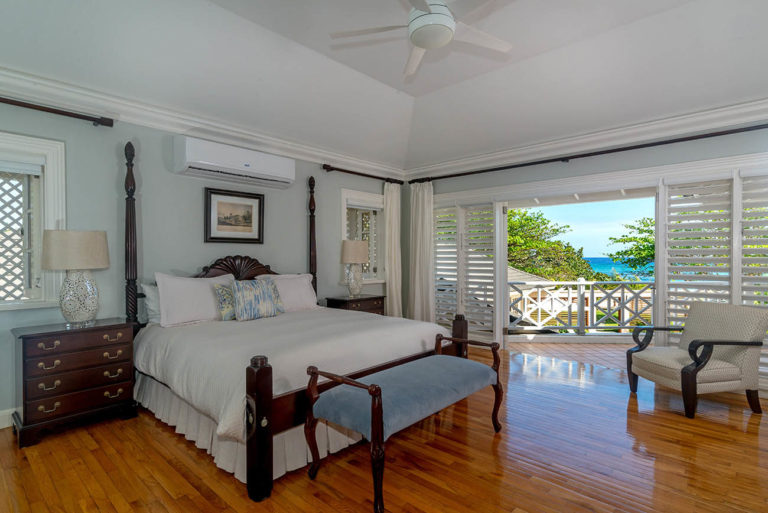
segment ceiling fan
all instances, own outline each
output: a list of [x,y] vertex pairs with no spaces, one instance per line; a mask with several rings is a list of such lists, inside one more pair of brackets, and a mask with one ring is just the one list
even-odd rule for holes
[[330,33],[332,39],[361,36],[408,28],[408,36],[412,46],[404,71],[406,78],[416,73],[427,50],[437,49],[446,45],[455,39],[476,46],[504,53],[508,52],[513,48],[510,43],[466,24],[460,21],[463,17],[492,0],[455,0],[449,4],[443,0],[408,0],[411,6],[408,25],[383,26],[357,30]]

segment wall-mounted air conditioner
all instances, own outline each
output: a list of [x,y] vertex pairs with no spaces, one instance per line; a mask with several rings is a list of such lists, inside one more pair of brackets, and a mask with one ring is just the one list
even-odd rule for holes
[[179,174],[209,179],[279,188],[286,188],[295,181],[295,160],[247,149],[185,136],[175,136],[174,141],[174,171]]

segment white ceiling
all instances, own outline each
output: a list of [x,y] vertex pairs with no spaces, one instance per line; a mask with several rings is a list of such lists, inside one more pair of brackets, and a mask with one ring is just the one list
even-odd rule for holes
[[417,75],[404,81],[403,71],[410,49],[406,29],[374,35],[333,40],[329,37],[330,33],[371,27],[407,24],[410,5],[406,0],[326,0],[322,1],[252,0],[211,0],[216,4],[363,73],[394,88],[415,96],[420,96],[598,34],[656,13],[671,9],[690,0],[491,0],[483,6],[481,0],[454,0],[447,3],[468,2],[482,6],[466,17],[463,21],[511,43],[514,49],[507,55],[454,41],[446,47],[428,52]]
[[[515,49],[505,58],[455,43],[428,55],[412,82],[401,80],[408,47],[405,31],[342,42],[329,39],[329,32],[404,23],[408,12],[402,0],[138,0],[123,2],[4,0],[0,36],[0,94],[39,100],[46,97],[58,105],[82,105],[122,120],[133,120],[161,128],[169,127],[168,119],[183,119],[179,130],[211,134],[228,133],[251,145],[289,154],[299,146],[306,158],[367,170],[424,172],[460,167],[507,158],[522,148],[670,118],[690,120],[689,114],[768,98],[768,0],[496,0],[466,20],[512,43]],[[632,141],[654,139],[661,134],[636,129]],[[689,123],[674,134],[703,129]],[[717,117],[718,127],[733,121]]]

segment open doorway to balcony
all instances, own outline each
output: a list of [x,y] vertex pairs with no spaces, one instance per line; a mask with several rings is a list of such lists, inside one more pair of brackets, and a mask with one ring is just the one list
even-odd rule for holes
[[635,325],[652,325],[655,299],[655,235],[656,199],[653,190],[638,191],[627,199],[601,200],[598,196],[586,201],[576,195],[558,203],[553,199],[550,203],[531,208],[510,208],[507,215],[508,233],[507,276],[509,295],[508,341],[540,341],[545,342],[586,340],[577,336],[592,335],[590,341],[626,341],[626,336]]

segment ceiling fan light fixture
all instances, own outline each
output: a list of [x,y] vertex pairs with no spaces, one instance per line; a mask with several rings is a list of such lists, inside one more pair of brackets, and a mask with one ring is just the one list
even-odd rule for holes
[[450,43],[453,38],[456,26],[453,16],[444,2],[436,0],[429,0],[431,12],[427,13],[413,8],[410,13],[408,29],[409,31],[409,39],[414,46],[430,50],[442,47]]

